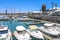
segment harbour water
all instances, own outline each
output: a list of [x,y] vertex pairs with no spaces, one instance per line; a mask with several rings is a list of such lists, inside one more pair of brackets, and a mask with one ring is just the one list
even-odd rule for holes
[[[27,21],[29,22],[25,21],[27,22],[25,23],[26,22],[16,21],[0,21],[0,25],[7,25],[9,29],[10,29],[12,33],[16,30],[16,26],[22,25],[23,26],[24,26],[27,30],[29,25],[26,24],[27,23],[33,23],[35,21]],[[34,24],[37,25],[39,27],[43,25],[41,24]],[[13,35],[12,39],[13,37],[13,40],[17,40]]]

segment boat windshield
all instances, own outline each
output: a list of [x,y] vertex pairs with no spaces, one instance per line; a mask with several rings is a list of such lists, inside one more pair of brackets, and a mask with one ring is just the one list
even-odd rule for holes
[[3,34],[8,33],[8,30],[2,30],[1,32],[0,30],[0,34]]
[[22,31],[17,31],[19,35],[20,34],[25,34],[27,32],[24,30]]

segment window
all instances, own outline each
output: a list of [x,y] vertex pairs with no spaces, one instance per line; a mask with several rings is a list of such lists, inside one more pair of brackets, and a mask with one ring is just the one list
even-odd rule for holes
[[3,34],[8,33],[8,30],[2,30],[1,32],[0,30],[0,34]]
[[25,34],[27,32],[24,30],[22,31],[17,31],[18,34]]

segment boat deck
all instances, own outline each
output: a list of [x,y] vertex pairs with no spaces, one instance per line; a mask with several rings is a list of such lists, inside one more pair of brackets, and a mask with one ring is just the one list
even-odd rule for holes
[[[44,36],[46,40],[60,40],[60,37],[56,36],[58,37],[51,36],[47,34],[46,34],[43,32],[41,30],[41,27],[40,30],[42,33]],[[42,30],[46,30],[47,29],[43,29]]]
[[47,40],[60,40],[60,38],[53,38],[43,33],[43,34],[46,39]]

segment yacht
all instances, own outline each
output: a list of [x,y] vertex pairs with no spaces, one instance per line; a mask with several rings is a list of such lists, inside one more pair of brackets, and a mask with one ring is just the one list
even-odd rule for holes
[[8,26],[6,26],[0,25],[0,40],[12,40],[12,34],[10,30],[9,28],[8,30]]
[[54,27],[56,30],[60,32],[60,24],[55,24]]
[[52,16],[60,16],[60,8],[59,7],[55,8],[57,7],[53,7],[53,11],[51,7],[48,12],[50,13],[47,15]]
[[59,31],[58,31],[53,27],[54,25],[54,23],[46,23],[45,22],[44,27],[39,27],[38,29],[45,34],[52,37],[56,37],[54,38],[58,37]]
[[27,32],[24,26],[17,26],[16,29],[16,31],[14,31],[14,36],[15,36],[17,40],[31,40],[29,33]]
[[44,40],[43,34],[38,30],[36,25],[30,25],[29,28],[31,28],[26,31],[30,34],[30,35],[32,39],[37,40]]

